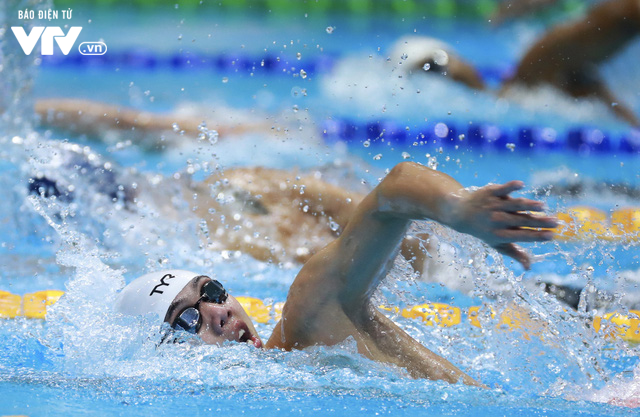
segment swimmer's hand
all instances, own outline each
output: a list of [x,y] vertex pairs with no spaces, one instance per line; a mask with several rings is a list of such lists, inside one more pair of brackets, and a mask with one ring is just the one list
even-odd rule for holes
[[524,242],[547,241],[553,239],[553,232],[549,230],[538,230],[538,228],[552,228],[557,226],[557,220],[553,217],[533,215],[528,212],[543,212],[544,206],[542,202],[524,198],[513,198],[510,194],[525,187],[522,181],[512,181],[499,185],[488,185],[474,191],[470,191],[462,189],[450,194],[450,198],[446,199],[444,213],[448,213],[443,222],[458,231],[472,235],[481,239],[501,253],[519,261],[527,271],[531,263],[531,256],[514,242]]

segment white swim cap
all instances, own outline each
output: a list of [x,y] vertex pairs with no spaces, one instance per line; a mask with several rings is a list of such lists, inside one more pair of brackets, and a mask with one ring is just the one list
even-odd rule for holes
[[130,283],[121,291],[116,301],[116,310],[123,314],[132,315],[145,315],[151,313],[156,313],[162,322],[171,303],[179,292],[194,278],[203,275],[185,270],[165,270],[151,273],[141,276]]

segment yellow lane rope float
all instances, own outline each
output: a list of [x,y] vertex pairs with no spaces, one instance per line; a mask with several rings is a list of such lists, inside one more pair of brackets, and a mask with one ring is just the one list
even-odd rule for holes
[[[460,325],[464,320],[473,326],[482,328],[485,321],[497,319],[497,328],[507,330],[521,330],[526,340],[532,336],[541,337],[545,328],[544,323],[531,319],[526,311],[515,307],[508,308],[498,314],[489,306],[475,306],[464,309],[441,303],[427,303],[401,309],[397,307],[379,306],[383,310],[388,311],[410,319],[421,319],[425,325],[445,327]],[[20,296],[4,291],[0,291],[0,318],[8,318],[25,317],[35,319],[45,319],[47,306],[54,304],[64,293],[57,290],[46,290]],[[608,338],[619,338],[629,342],[640,343],[640,311],[630,310],[628,315],[615,312],[595,317],[592,324],[594,329]],[[284,303],[265,304],[263,300],[251,297],[235,297],[254,321],[264,324],[277,321],[281,316]]]
[[556,214],[560,223],[558,227],[554,229],[556,240],[564,241],[581,240],[591,240],[598,239],[610,241],[622,241],[630,242],[640,240],[640,208],[624,208],[612,211],[610,220],[604,211],[589,207],[583,206],[577,206]]

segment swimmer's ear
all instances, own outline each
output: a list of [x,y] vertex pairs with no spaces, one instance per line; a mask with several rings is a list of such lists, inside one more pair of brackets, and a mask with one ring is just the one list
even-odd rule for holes
[[494,247],[497,251],[512,258],[521,263],[525,270],[529,270],[531,263],[531,258],[527,251],[526,251],[521,247],[515,244],[511,243],[501,244]]

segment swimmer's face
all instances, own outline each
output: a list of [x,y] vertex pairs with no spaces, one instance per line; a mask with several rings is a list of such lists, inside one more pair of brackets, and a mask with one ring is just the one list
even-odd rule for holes
[[235,341],[243,343],[248,343],[258,348],[262,348],[262,342],[257,333],[250,318],[243,308],[235,298],[228,294],[224,300],[219,303],[207,300],[200,301],[203,296],[203,287],[213,280],[206,276],[199,276],[191,280],[176,296],[168,309],[164,320],[174,327],[180,315],[187,309],[196,307],[199,314],[199,319],[196,333],[205,343],[218,345],[226,341]]

